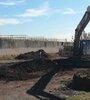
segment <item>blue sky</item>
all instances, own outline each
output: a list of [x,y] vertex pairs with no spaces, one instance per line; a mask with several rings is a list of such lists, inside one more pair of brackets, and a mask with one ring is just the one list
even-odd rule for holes
[[[66,39],[71,40],[71,39],[74,34],[75,29],[80,21],[90,3],[90,0],[0,0],[0,34],[3,35],[26,35],[32,37],[42,37],[51,38]],[[90,30],[89,31],[90,24],[85,28],[86,32],[89,32]]]

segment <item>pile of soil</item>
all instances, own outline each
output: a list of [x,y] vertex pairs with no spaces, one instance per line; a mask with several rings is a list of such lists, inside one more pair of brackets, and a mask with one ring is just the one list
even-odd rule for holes
[[18,55],[15,59],[25,59],[23,60],[31,59],[44,58],[48,58],[49,55],[43,50],[41,49],[35,52],[34,51],[22,54]]
[[12,64],[7,66],[7,65],[0,66],[0,80],[23,80],[28,79],[32,77],[31,74],[31,73],[39,71],[47,70],[51,69],[55,67],[55,62],[54,64],[51,60],[47,59],[48,60],[42,59],[36,59],[29,61],[25,61]]
[[69,87],[76,90],[86,91],[90,91],[90,71],[87,71],[83,72],[78,72],[74,74],[72,82],[69,84]]

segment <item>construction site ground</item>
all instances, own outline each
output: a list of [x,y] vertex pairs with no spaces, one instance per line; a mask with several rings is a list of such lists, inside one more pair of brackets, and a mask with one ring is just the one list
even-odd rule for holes
[[[61,57],[60,58],[56,51],[55,53],[51,53],[50,52],[48,60],[46,57],[43,61],[41,58],[37,60],[38,59],[32,60],[26,60],[2,61],[0,63],[0,70],[4,72],[4,74],[0,74],[0,100],[67,100],[69,97],[76,96],[87,93],[90,94],[90,90],[87,91],[89,92],[84,91],[76,90],[69,88],[68,85],[72,80],[73,79],[73,75],[78,72],[80,73],[83,72],[90,72],[90,68],[87,66],[90,66],[88,63],[90,62],[84,62],[84,67],[79,68],[81,67],[80,66],[78,67],[75,63],[75,67],[71,62],[71,60],[67,60],[67,58]],[[27,65],[29,68],[33,68],[30,66],[33,66],[34,68],[34,69],[28,69]],[[38,64],[39,66],[37,70],[37,68],[35,69],[35,65],[37,67]],[[25,65],[27,69],[24,70],[26,71],[23,71],[25,67]],[[40,64],[36,63],[39,61],[40,61]],[[85,68],[85,64],[88,64],[86,66]],[[22,73],[19,74],[19,71],[20,72]],[[90,96],[89,99],[86,100],[90,100]],[[77,99],[73,99],[71,100],[75,100]],[[17,77],[16,72],[18,75]],[[28,74],[26,73],[27,71],[28,73]],[[69,63],[67,62],[70,61]],[[45,66],[42,65],[44,64]],[[34,66],[32,65],[34,64]],[[41,67],[41,71],[40,69]],[[6,70],[7,68],[7,72]],[[80,98],[79,100],[81,100]]]

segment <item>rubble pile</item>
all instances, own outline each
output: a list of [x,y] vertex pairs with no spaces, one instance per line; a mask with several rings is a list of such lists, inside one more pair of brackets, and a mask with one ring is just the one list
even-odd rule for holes
[[48,58],[48,54],[43,50],[41,49],[35,52],[34,51],[22,54],[19,55],[15,58],[18,59],[25,59],[23,60],[31,59],[44,58]]
[[48,70],[53,68],[54,66],[55,68],[55,65],[52,61],[48,59],[46,60],[47,59],[43,59],[39,58],[41,59],[36,59],[29,61],[24,61],[15,63],[11,65],[5,66],[4,65],[0,67],[0,80],[23,80],[31,78],[30,74],[31,76],[31,72],[32,73],[40,71]]

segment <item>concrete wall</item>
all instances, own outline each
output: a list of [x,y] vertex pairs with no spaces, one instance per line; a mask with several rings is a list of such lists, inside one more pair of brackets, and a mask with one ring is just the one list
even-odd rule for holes
[[24,39],[26,38],[21,39],[9,38],[0,38],[0,56],[7,55],[17,55],[23,53],[32,51],[36,51],[40,49],[46,50],[45,51],[50,53],[57,52],[58,52],[61,45],[63,44],[64,45],[68,45],[66,46],[71,45],[72,45],[72,43],[66,42],[63,43],[56,40],[50,40],[36,39],[31,39],[33,38],[29,39]]
[[61,42],[56,41],[52,41],[44,40],[45,41],[41,40],[37,40],[23,39],[16,39],[4,38],[0,38],[0,49],[9,48],[23,48],[36,47],[34,48],[39,47],[56,47],[61,45]]

